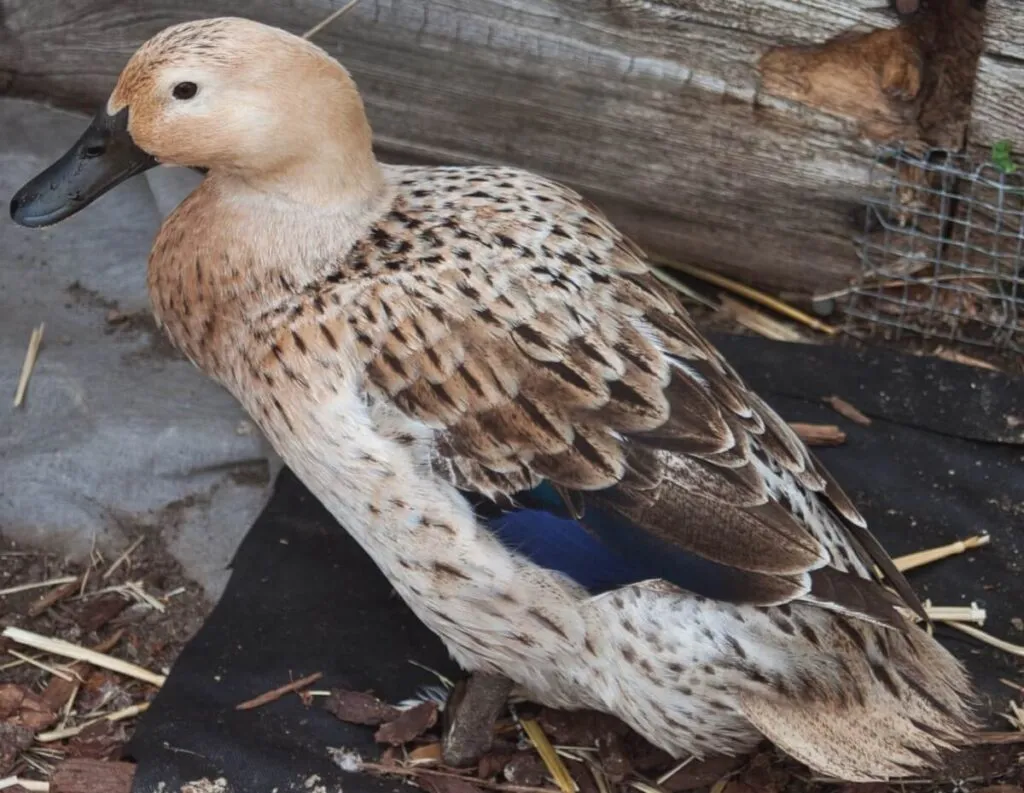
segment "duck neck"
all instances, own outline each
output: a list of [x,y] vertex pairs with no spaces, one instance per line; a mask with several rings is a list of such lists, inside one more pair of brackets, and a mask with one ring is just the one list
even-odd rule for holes
[[378,206],[388,190],[382,171],[371,151],[355,152],[341,150],[332,153],[318,147],[314,157],[296,158],[272,169],[215,172],[211,174],[225,189],[225,194],[235,196],[242,201],[251,201],[266,208],[287,212],[306,212],[315,222],[324,215],[361,216],[370,208]]

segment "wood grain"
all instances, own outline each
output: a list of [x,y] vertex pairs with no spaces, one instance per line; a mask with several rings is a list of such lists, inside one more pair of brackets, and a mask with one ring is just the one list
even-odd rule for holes
[[50,793],[130,793],[136,768],[134,764],[119,762],[78,759],[69,759],[58,765],[50,781]]
[[984,50],[980,60],[975,86],[970,129],[971,144],[987,147],[1000,140],[1008,140],[1014,143],[1015,152],[1024,152],[1024,10],[1018,0],[989,0],[986,7],[986,16]]
[[[861,138],[857,109],[828,112],[762,90],[757,66],[763,54],[781,44],[814,45],[854,29],[890,29],[899,22],[878,0],[757,0],[446,0],[365,0],[316,39],[347,65],[363,91],[382,158],[394,161],[501,162],[527,167],[575,186],[601,205],[624,230],[652,252],[702,264],[747,282],[794,291],[813,291],[842,285],[857,270],[852,218],[865,190],[874,146]],[[242,14],[301,33],[334,8],[327,0],[184,0],[0,0],[0,90],[16,96],[44,96],[59,105],[91,110],[106,97],[126,59],[143,40],[169,23],[206,16]]]

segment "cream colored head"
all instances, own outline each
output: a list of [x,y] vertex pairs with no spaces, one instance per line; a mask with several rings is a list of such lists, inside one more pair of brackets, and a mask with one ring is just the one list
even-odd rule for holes
[[108,102],[107,112],[112,116],[128,108],[128,130],[134,143],[164,164],[196,166],[254,176],[270,176],[290,169],[315,156],[322,165],[339,158],[338,166],[357,171],[371,159],[371,133],[359,95],[345,68],[318,47],[285,31],[241,18],[217,18],[171,26],[148,41],[129,59]]

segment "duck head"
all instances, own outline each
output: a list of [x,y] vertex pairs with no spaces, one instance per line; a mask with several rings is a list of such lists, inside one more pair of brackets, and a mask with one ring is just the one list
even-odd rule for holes
[[218,18],[186,23],[167,28],[145,43],[129,60],[107,102],[75,144],[62,157],[19,190],[10,205],[12,219],[26,227],[43,227],[70,217],[125,180],[158,165],[185,166],[243,181],[250,187],[306,204],[331,204],[373,188],[381,179],[372,153],[371,134],[359,94],[345,69],[318,47],[282,30],[241,18]]

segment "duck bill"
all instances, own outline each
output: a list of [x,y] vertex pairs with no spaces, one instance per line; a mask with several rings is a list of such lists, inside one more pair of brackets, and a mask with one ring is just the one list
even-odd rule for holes
[[36,228],[55,224],[73,215],[122,182],[157,165],[157,160],[137,146],[128,132],[128,107],[111,117],[103,109],[97,114],[80,138],[60,159],[21,188],[10,201],[11,218],[22,226]]

